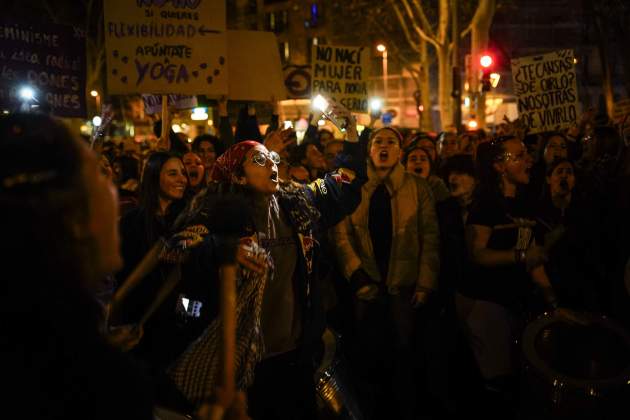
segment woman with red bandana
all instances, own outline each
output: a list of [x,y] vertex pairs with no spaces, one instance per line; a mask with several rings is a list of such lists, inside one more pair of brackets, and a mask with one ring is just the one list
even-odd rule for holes
[[[213,168],[211,184],[205,199],[211,201],[212,195],[224,190],[238,190],[251,209],[251,220],[244,222],[247,227],[240,244],[256,243],[268,251],[273,262],[273,271],[266,284],[263,296],[260,326],[249,334],[262,334],[264,346],[263,359],[256,367],[253,385],[249,389],[250,415],[255,419],[316,419],[315,392],[313,380],[313,350],[319,345],[324,328],[324,313],[321,304],[318,274],[319,235],[354,211],[360,200],[361,186],[364,182],[365,158],[361,157],[355,121],[346,110],[345,114],[349,122],[347,129],[348,137],[344,145],[344,153],[350,156],[344,161],[353,165],[353,170],[341,169],[307,185],[282,181],[278,175],[279,156],[276,151],[270,150],[257,141],[246,141],[235,144],[218,158]],[[240,258],[248,259],[250,255],[241,251],[245,248],[241,245]],[[266,141],[270,145],[283,143],[279,141]],[[284,135],[278,131],[271,136]]]

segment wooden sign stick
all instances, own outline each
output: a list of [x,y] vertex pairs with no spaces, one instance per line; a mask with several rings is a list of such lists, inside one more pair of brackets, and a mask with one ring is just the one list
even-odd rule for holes
[[162,111],[161,115],[162,121],[160,142],[165,150],[170,150],[170,137],[169,139],[170,126],[169,128],[170,123],[169,118],[170,120],[168,105],[168,95],[162,95]]
[[219,273],[220,279],[220,311],[223,329],[223,381],[222,385],[225,393],[226,401],[222,404],[225,408],[230,407],[236,394],[235,383],[235,362],[236,340],[236,282],[237,268],[236,264],[225,264],[220,267]]

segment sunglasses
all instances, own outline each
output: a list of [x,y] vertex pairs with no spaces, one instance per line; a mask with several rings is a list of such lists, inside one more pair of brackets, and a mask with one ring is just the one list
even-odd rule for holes
[[276,165],[280,164],[281,160],[280,156],[276,152],[272,151],[268,153],[263,152],[259,151],[252,155],[252,162],[253,162],[262,167],[266,167],[267,160],[271,160]]

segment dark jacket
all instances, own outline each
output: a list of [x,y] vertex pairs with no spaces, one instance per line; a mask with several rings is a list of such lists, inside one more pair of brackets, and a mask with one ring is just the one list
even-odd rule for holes
[[293,229],[301,252],[298,253],[297,275],[294,275],[296,295],[302,310],[302,329],[301,346],[304,356],[308,357],[312,349],[320,340],[325,326],[325,318],[322,297],[322,287],[319,275],[319,261],[321,254],[320,243],[324,240],[327,230],[337,224],[347,216],[351,215],[361,202],[361,189],[366,180],[364,159],[357,159],[360,155],[359,144],[344,143],[344,154],[352,157],[352,163],[345,166],[352,166],[354,170],[348,178],[340,179],[346,176],[343,169],[338,174],[329,174],[305,186],[300,185],[301,191],[320,213],[319,219],[311,225],[300,223],[301,218],[292,216],[291,212],[293,205],[291,196],[296,192],[281,191],[279,198],[280,205],[288,216]]
[[[236,236],[248,236],[254,233],[253,221],[229,211],[222,216],[216,213],[218,191],[214,191],[210,186],[197,210],[187,209],[183,220],[177,222],[180,226],[205,225],[210,233],[206,236],[201,244],[190,251],[181,265],[181,279],[149,323],[145,327],[145,336],[136,351],[156,369],[164,369],[196,339],[218,314],[218,268],[226,259],[227,231]],[[284,184],[279,192],[278,200],[293,229],[298,247],[298,261],[296,266],[295,281],[296,302],[301,308],[303,325],[300,343],[307,349],[321,337],[325,323],[318,274],[319,242],[326,230],[354,211],[360,202],[361,187],[365,181],[365,159],[357,158],[359,145],[346,142],[344,152],[348,157],[345,161],[350,170],[340,170],[308,185]],[[132,315],[128,321],[137,321],[175,266],[171,264],[161,263],[159,268],[138,289],[126,302]],[[131,255],[136,262],[145,254],[149,244],[135,240],[142,232],[139,214],[130,213],[120,222],[123,233],[123,254]],[[187,316],[181,312],[181,296],[202,304],[198,316]],[[173,232],[172,228],[163,230],[165,235]],[[234,225],[227,229],[226,224]]]

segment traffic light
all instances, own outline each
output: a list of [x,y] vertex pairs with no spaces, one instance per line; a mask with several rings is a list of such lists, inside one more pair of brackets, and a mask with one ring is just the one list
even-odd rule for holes
[[484,92],[490,91],[492,87],[491,75],[494,62],[493,57],[487,54],[483,54],[480,58],[479,62],[482,70],[481,83],[483,93]]

